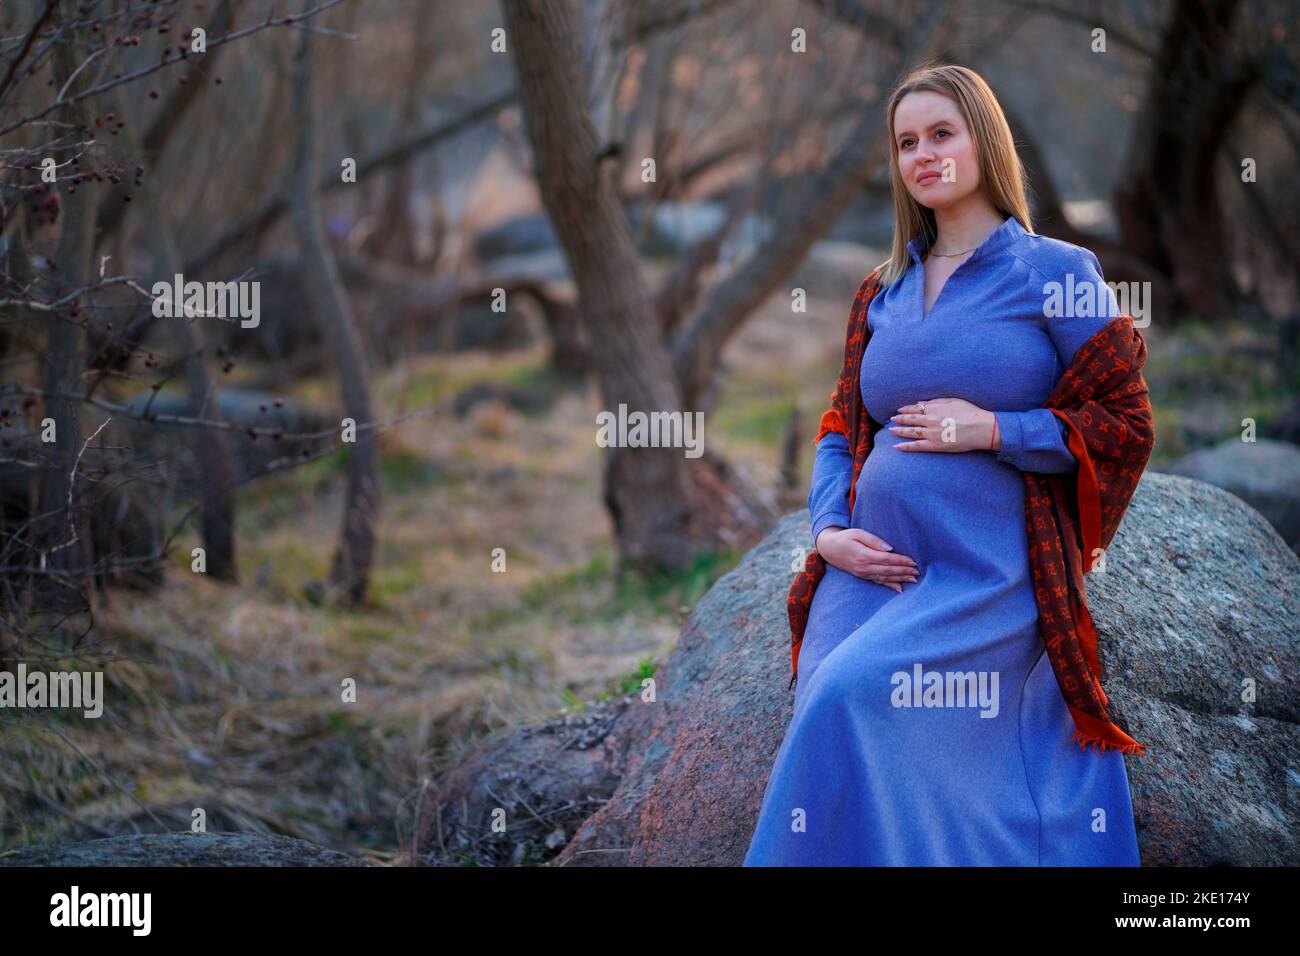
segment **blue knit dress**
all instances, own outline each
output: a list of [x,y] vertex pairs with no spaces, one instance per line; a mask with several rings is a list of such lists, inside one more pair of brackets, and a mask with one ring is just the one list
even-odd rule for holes
[[[1071,738],[1075,729],[1041,639],[1029,565],[1022,470],[1060,474],[1078,466],[1065,441],[1065,427],[1042,405],[1080,345],[1119,312],[1092,252],[1027,232],[1013,216],[992,232],[952,274],[925,316],[921,236],[908,245],[915,266],[871,301],[867,317],[872,332],[862,365],[861,390],[867,413],[886,426],[901,405],[953,396],[995,412],[1002,440],[1001,451],[933,452],[896,450],[895,445],[912,440],[881,428],[860,473],[852,516],[846,512],[852,460],[844,436],[829,432],[818,444],[809,499],[813,538],[829,524],[866,529],[918,563],[918,580],[897,591],[829,565],[814,595],[800,655],[793,714],[771,772],[744,865],[1136,866],[1140,863],[1124,757],[1118,750],[1081,749]],[[1086,281],[1103,293],[1097,315],[1048,317],[1044,302],[1054,281],[1070,294]]]

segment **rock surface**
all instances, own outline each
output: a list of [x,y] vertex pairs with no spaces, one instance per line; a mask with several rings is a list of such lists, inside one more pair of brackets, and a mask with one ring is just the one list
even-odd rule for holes
[[[582,822],[600,809],[626,774],[626,757],[631,743],[644,738],[653,711],[636,705],[638,698],[631,694],[621,699],[592,705],[584,714],[568,715],[557,721],[496,736],[477,749],[448,777],[439,800],[432,801],[419,822],[418,864],[439,866],[460,865],[471,860],[479,865],[506,865],[544,861],[566,845]],[[613,863],[625,862],[626,849],[602,847],[591,851]]]
[[[1127,757],[1140,848],[1145,865],[1296,865],[1300,860],[1300,704],[1296,621],[1300,618],[1300,562],[1268,522],[1238,499],[1202,482],[1148,471],[1107,554],[1107,566],[1087,576],[1090,606],[1100,633],[1105,684],[1117,721],[1150,749],[1145,757]],[[667,662],[656,675],[656,702],[633,695],[618,703],[588,735],[585,758],[571,754],[558,735],[546,749],[537,743],[561,732],[554,726],[530,728],[491,741],[459,769],[442,799],[469,808],[471,820],[482,820],[485,806],[500,804],[503,777],[520,799],[535,791],[599,805],[551,860],[553,865],[738,865],[744,858],[774,756],[792,713],[785,590],[811,534],[805,514],[788,515],[697,606]],[[431,844],[430,813],[421,832],[420,846]],[[536,842],[531,853],[548,858],[555,849]]]
[[344,854],[298,839],[277,835],[242,833],[181,833],[123,835],[75,843],[32,846],[0,854],[0,866],[63,866],[78,867],[101,866],[131,867],[135,866],[254,867],[306,866],[317,867],[360,866],[365,864]]

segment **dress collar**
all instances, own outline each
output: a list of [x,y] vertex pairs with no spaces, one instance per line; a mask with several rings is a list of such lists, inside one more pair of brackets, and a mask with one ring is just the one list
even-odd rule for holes
[[[966,261],[971,261],[1000,249],[1027,233],[1015,216],[1008,216],[1001,225],[994,229],[975,249]],[[908,249],[914,262],[920,264],[922,255],[930,248],[930,239],[922,232],[913,238],[908,244]]]

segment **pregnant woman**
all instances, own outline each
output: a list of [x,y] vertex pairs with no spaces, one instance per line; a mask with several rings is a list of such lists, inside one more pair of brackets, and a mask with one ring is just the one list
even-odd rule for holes
[[[771,772],[744,865],[1140,865],[1123,750],[1138,751],[1141,745],[1083,713],[1088,701],[1076,694],[1070,706],[1044,641],[1026,522],[1026,474],[1072,477],[1084,447],[1045,403],[1085,343],[1105,354],[1103,329],[1121,315],[1092,252],[1033,233],[1014,143],[997,99],[977,73],[944,65],[915,72],[896,89],[888,108],[896,223],[892,257],[863,282],[854,310],[866,308],[867,344],[856,381],[873,430],[870,450],[851,489],[854,455],[846,435],[822,423],[809,498],[814,545],[825,561],[800,644],[793,716]],[[1113,503],[1102,498],[1103,546],[1118,523]],[[1089,458],[1087,486],[1105,489],[1112,467],[1094,468]],[[1075,743],[1081,726],[1098,742],[1120,741],[1090,750]],[[1096,650],[1074,653],[1080,667]],[[1091,301],[1070,291],[1091,286]],[[1138,405],[1149,414],[1142,382]],[[1098,365],[1090,351],[1078,365]],[[1098,538],[1095,521],[1084,544]]]

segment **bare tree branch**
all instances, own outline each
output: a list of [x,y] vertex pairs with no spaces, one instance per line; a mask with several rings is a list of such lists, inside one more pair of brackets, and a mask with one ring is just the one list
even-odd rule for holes
[[[131,82],[179,62],[187,61],[188,57],[178,54],[163,58],[159,62],[94,86],[65,99],[61,96],[45,107],[0,129],[1,136],[36,121],[56,110],[79,102],[89,97]],[[342,0],[323,0],[325,1],[299,15],[277,18],[270,17],[262,23],[235,32],[207,43],[208,50],[275,26],[290,26],[303,19],[313,16],[344,1]]]
[[[360,162],[357,167],[357,181],[382,169],[399,164],[419,152],[437,145],[495,114],[515,100],[516,90],[511,88],[477,104],[458,116],[392,144]],[[243,219],[225,229],[206,247],[186,264],[186,272],[199,273],[224,253],[245,239],[264,233],[289,210],[288,200],[283,193],[278,192],[265,199],[259,207]],[[321,176],[317,184],[317,190],[330,191],[341,187],[342,181],[335,170]]]
[[28,53],[41,29],[48,21],[52,15],[57,4],[57,0],[47,0],[45,7],[25,37],[23,45],[11,62],[4,78],[0,80],[0,105],[2,105],[16,74],[17,69]]

